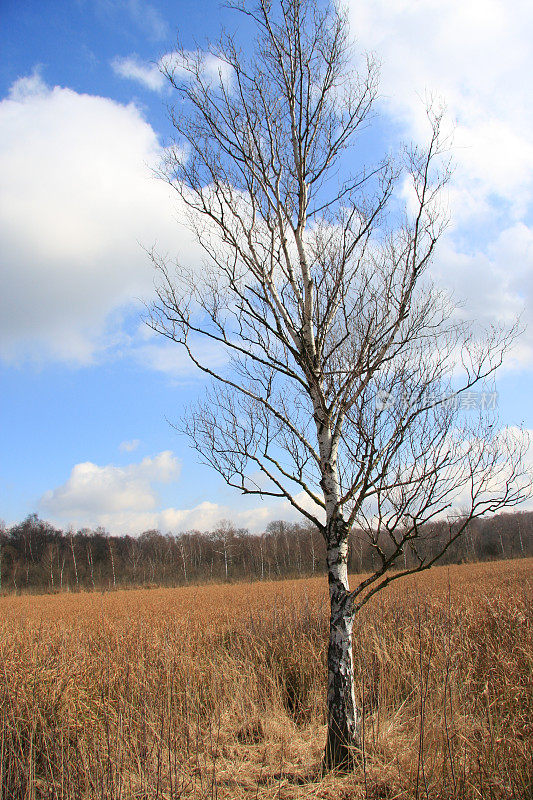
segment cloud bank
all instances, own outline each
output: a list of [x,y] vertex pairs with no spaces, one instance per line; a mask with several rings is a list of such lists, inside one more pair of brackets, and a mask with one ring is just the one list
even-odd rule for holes
[[[171,451],[164,451],[155,456],[121,467],[111,464],[102,466],[89,462],[76,464],[66,482],[43,495],[39,505],[40,511],[59,525],[89,526],[93,527],[102,526],[112,533],[136,535],[151,528],[176,533],[193,529],[206,530],[212,529],[224,519],[230,519],[239,527],[247,528],[253,532],[263,531],[269,522],[279,519],[299,521],[301,517],[288,502],[280,501],[265,503],[255,500],[250,508],[237,502],[235,506],[206,501],[190,508],[161,508],[157,491],[158,484],[170,484],[178,481],[182,466]],[[309,504],[305,496],[297,496],[303,505]]]
[[519,0],[511,8],[502,0],[431,0],[425,3],[407,3],[403,0],[353,0],[350,4],[351,25],[359,47],[376,53],[382,64],[381,106],[400,134],[420,142],[426,140],[425,99],[432,96],[444,102],[454,129],[452,153],[455,165],[449,196],[453,224],[437,255],[433,273],[439,283],[453,291],[457,299],[465,299],[465,314],[486,324],[496,321],[510,322],[526,308],[523,318],[529,329],[513,356],[514,368],[532,368],[533,359],[533,107],[529,100],[529,86],[524,77],[533,72],[533,51],[530,45],[530,32],[533,27],[533,5]]
[[15,364],[26,358],[38,361],[58,360],[78,365],[88,365],[108,349],[123,343],[122,314],[152,293],[153,269],[141,244],[149,248],[156,243],[163,251],[178,252],[192,259],[191,237],[175,221],[177,205],[168,186],[155,178],[151,170],[160,160],[161,150],[156,134],[135,104],[122,105],[107,98],[81,94],[62,87],[49,88],[37,73],[17,81],[0,105],[0,170],[3,191],[0,212],[1,257],[4,275],[0,304],[0,357]]

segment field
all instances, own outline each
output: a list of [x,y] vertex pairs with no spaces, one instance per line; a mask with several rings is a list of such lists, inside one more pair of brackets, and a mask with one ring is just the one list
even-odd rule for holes
[[354,798],[532,798],[533,706],[531,684],[533,661],[531,559],[440,568],[393,585],[359,614],[354,637],[354,662],[359,700],[364,709],[364,754],[357,772],[349,776],[321,775],[320,764],[325,737],[324,716],[325,645],[327,629],[325,579],[180,588],[0,598],[1,738],[0,742],[1,800],[42,799],[169,800],[173,798],[329,798],[339,800]]

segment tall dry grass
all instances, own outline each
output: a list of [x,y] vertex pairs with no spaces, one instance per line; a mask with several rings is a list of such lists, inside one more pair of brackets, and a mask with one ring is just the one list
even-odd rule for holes
[[320,766],[324,738],[324,683],[327,624],[326,588],[322,579],[257,584],[0,599],[0,652],[1,698],[0,779],[2,800],[44,798],[125,800],[191,798],[336,798],[527,798],[532,796],[532,667],[531,560],[442,568],[393,586],[360,614],[353,641],[358,696],[364,711],[364,755],[354,775],[321,777]]

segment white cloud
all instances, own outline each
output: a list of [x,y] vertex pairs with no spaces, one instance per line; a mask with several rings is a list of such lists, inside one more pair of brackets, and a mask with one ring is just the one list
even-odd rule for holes
[[229,519],[236,527],[245,528],[254,533],[263,532],[270,521],[283,520],[303,523],[304,519],[287,501],[267,502],[243,508],[242,502],[233,505],[204,501],[191,508],[167,508],[157,511],[134,509],[99,513],[92,524],[102,526],[113,533],[136,535],[146,530],[153,529],[175,533],[191,530],[205,531],[214,529],[225,519]]
[[[449,117],[455,124],[453,155],[455,168],[449,194],[453,223],[435,269],[440,284],[453,289],[457,298],[466,300],[466,314],[486,321],[511,320],[531,297],[531,242],[533,238],[533,107],[529,100],[529,86],[524,77],[533,73],[533,51],[530,45],[530,32],[533,27],[533,6],[524,0],[517,0],[511,7],[503,0],[430,0],[424,3],[399,0],[354,0],[350,4],[351,23],[360,48],[375,51],[382,64],[382,109],[399,124],[402,134],[421,142],[427,135],[423,97],[432,94],[446,102]],[[530,365],[533,336],[522,346],[521,366]]]
[[46,512],[62,519],[68,519],[79,524],[92,524],[116,515],[135,512],[143,513],[155,510],[157,503],[157,496],[152,484],[158,482],[167,483],[178,478],[180,471],[179,462],[170,451],[165,451],[152,458],[145,458],[139,463],[121,467],[113,465],[99,466],[91,462],[86,462],[75,465],[67,482],[61,486],[46,493],[41,499],[41,505]]
[[[101,466],[91,462],[83,462],[74,466],[68,479],[64,484],[45,493],[40,501],[40,509],[46,517],[63,526],[72,524],[78,527],[91,527],[102,526],[112,533],[137,535],[147,529],[158,529],[175,533],[192,529],[207,530],[213,529],[224,519],[229,519],[238,527],[243,527],[255,532],[264,530],[268,523],[275,520],[300,521],[302,517],[287,500],[275,500],[268,503],[252,498],[232,504],[204,501],[190,508],[161,508],[155,485],[172,483],[178,480],[181,472],[181,465],[171,451],[165,451],[153,457],[122,467],[112,464]],[[301,493],[296,499],[306,508],[313,511],[311,501]]]
[[[424,3],[401,0],[360,0],[351,3],[352,26],[361,47],[375,51],[382,62],[382,94],[409,128],[416,131],[423,119],[423,107],[419,101],[426,91],[442,96],[448,104],[450,113],[457,121],[459,130],[474,131],[478,129],[486,134],[479,138],[500,138],[510,131],[526,145],[533,115],[529,103],[524,104],[527,88],[522,77],[530,73],[533,59],[529,41],[533,18],[531,4],[522,0],[516,0],[512,9],[502,0],[430,0]],[[479,143],[476,135],[476,151]]]
[[[142,366],[165,374],[174,379],[181,380],[186,380],[202,378],[203,374],[189,358],[184,348],[175,343],[160,343],[141,344],[134,349],[134,357]],[[215,370],[224,366],[228,360],[228,355],[223,346],[199,336],[197,341],[190,342],[193,351],[200,362],[208,367]]]
[[[203,502],[191,509],[177,509],[171,508],[163,510],[154,518],[158,521],[154,527],[175,532],[194,529],[203,530],[213,529],[224,519],[228,519],[238,527],[246,528],[253,533],[264,531],[266,527],[270,522],[278,520],[302,522],[306,519],[286,500],[272,500],[268,502],[262,502],[258,505],[256,500],[250,497],[247,502],[235,506],[225,505],[209,502]],[[323,512],[303,492],[295,495],[295,500],[305,509],[316,515],[319,519],[323,519]]]
[[122,452],[131,452],[135,451],[138,447],[140,443],[140,439],[132,439],[134,440],[120,442],[119,449]]
[[26,356],[37,360],[57,359],[77,364],[91,363],[99,352],[117,344],[121,336],[121,314],[135,306],[136,299],[151,295],[154,271],[140,243],[190,258],[194,248],[191,237],[174,219],[177,203],[168,186],[154,177],[149,168],[159,162],[161,151],[157,136],[134,103],[124,106],[107,98],[84,95],[62,87],[48,88],[37,73],[17,81],[0,105],[0,169],[2,192],[0,211],[1,260],[4,274],[0,305],[0,357],[16,363]]
[[496,321],[510,327],[519,316],[525,329],[506,361],[506,368],[519,369],[530,368],[533,362],[533,230],[522,223],[518,223],[502,230],[485,248],[469,248],[466,252],[450,237],[446,237],[441,244],[432,272],[434,278],[438,285],[445,286],[452,291],[456,298],[466,297],[467,301],[460,311],[461,317],[474,321],[486,329]]
[[[515,508],[519,511],[533,510],[533,430],[514,426],[507,426],[500,430],[498,436],[498,446],[501,456],[493,466],[492,477],[485,485],[486,490],[478,495],[477,502],[488,503],[494,498],[503,495],[506,484],[511,478],[512,469],[510,460],[506,460],[506,455],[522,452],[523,457],[522,466],[523,472],[519,478],[510,482],[516,488],[520,487],[526,499]],[[467,511],[471,506],[471,487],[467,477],[468,472],[463,472],[462,488],[454,495],[452,512],[459,511]],[[449,509],[438,515],[443,518],[447,517]],[[504,511],[513,512],[514,507],[510,506]]]
[[126,57],[117,57],[112,61],[111,65],[114,72],[121,77],[136,81],[148,89],[155,91],[161,91],[164,86],[166,81],[161,72],[158,64],[151,64],[141,61],[136,55]]
[[125,57],[115,57],[111,63],[111,67],[116,74],[123,78],[135,81],[145,88],[153,91],[160,92],[169,85],[166,77],[162,74],[162,70],[166,69],[174,75],[177,80],[186,78],[190,74],[186,65],[193,66],[199,61],[202,67],[204,78],[216,82],[220,79],[227,85],[231,83],[232,69],[228,64],[212,54],[199,51],[186,51],[183,58],[174,52],[167,53],[161,57],[157,63],[142,61],[136,54]]
[[224,84],[228,85],[231,81],[233,73],[232,67],[226,62],[212,53],[198,50],[194,51],[185,51],[182,55],[175,52],[171,52],[164,55],[160,60],[160,65],[179,78],[186,78],[190,73],[191,68],[194,70],[199,66],[205,79],[212,81],[216,83],[221,79]]
[[12,85],[9,91],[9,98],[14,101],[21,103],[38,95],[42,95],[48,93],[48,88],[41,76],[41,67],[36,67],[31,75],[21,77]]

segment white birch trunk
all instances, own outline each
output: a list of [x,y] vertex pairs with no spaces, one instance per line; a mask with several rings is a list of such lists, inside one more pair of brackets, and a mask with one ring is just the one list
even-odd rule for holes
[[78,590],[79,586],[79,582],[77,566],[76,558],[75,553],[73,537],[72,533],[70,533],[70,544],[73,563],[75,576],[76,590]]
[[183,570],[185,583],[188,583],[188,576],[186,564],[186,559],[183,544],[180,545],[180,550],[182,558]]
[[524,556],[524,547],[523,543],[522,532],[520,524],[520,520],[518,516],[517,519],[518,527],[520,546],[522,556]]
[[[352,636],[354,617],[353,603],[349,591],[347,560],[348,556],[348,529],[339,507],[340,496],[337,463],[337,448],[328,425],[319,423],[317,428],[322,464],[322,477],[321,484],[324,494],[327,521],[325,533],[327,552],[328,579],[330,602],[330,624],[327,665],[328,669],[327,704],[327,719],[328,727],[324,761],[324,768],[346,771],[352,770],[361,741],[361,715],[355,703],[352,645]],[[316,403],[316,419],[320,419],[318,405]]]
[[116,580],[115,567],[113,551],[111,542],[112,541],[108,540],[108,544],[109,548],[111,564],[112,568],[113,588],[116,589]]
[[327,664],[328,668],[327,709],[328,730],[324,762],[327,769],[351,770],[361,741],[361,715],[355,703],[352,646],[352,634],[354,618],[353,603],[349,595],[349,589],[347,569],[347,557],[348,545],[344,520],[336,517],[328,527],[327,561],[330,602],[330,626]]
[[228,582],[228,560],[226,546],[225,541],[224,543],[224,556],[225,576],[225,581]]

